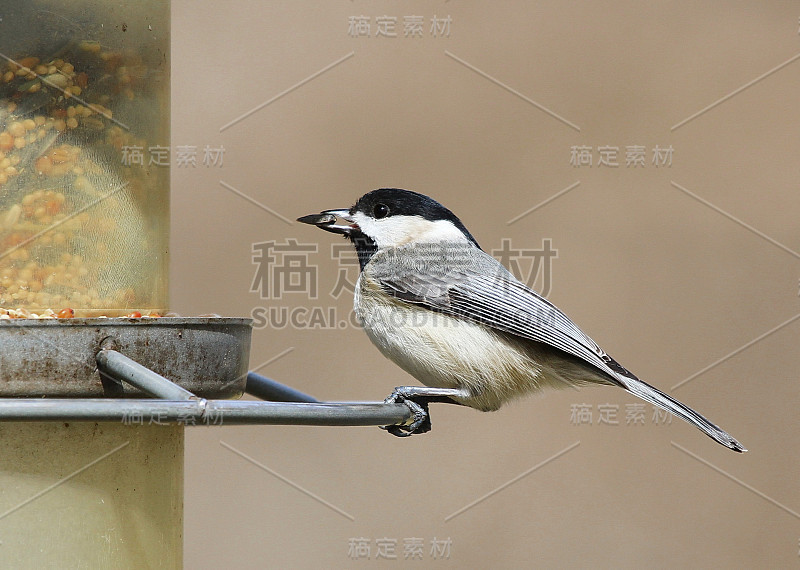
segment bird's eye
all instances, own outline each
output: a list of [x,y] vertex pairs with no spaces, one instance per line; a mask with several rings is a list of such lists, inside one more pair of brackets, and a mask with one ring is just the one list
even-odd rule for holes
[[389,214],[389,207],[382,203],[380,203],[374,206],[373,215],[375,219],[381,219],[387,217]]

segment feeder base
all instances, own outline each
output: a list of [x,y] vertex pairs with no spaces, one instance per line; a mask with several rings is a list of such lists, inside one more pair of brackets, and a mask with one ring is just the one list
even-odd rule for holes
[[0,558],[3,567],[82,568],[182,568],[184,427],[180,425],[148,425],[126,425],[119,423],[86,423],[18,422],[0,423]]

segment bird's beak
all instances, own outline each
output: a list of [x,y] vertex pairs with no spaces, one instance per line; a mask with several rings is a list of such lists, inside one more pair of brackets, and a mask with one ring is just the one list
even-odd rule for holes
[[315,225],[321,229],[334,233],[343,234],[347,236],[360,229],[353,219],[348,209],[333,209],[331,210],[326,210],[318,214],[313,214],[304,216],[297,219],[300,222]]

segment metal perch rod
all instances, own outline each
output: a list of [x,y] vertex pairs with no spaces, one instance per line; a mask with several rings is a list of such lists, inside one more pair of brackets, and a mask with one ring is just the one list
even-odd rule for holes
[[408,406],[401,403],[363,402],[320,402],[308,395],[252,372],[248,374],[246,391],[256,397],[267,398],[274,401],[211,400],[200,398],[117,351],[108,349],[100,351],[97,356],[98,368],[101,374],[136,387],[156,399],[99,398],[95,399],[0,399],[0,421],[116,421],[128,423],[182,423],[188,425],[218,425],[251,424],[357,426],[376,425],[380,426],[404,424],[414,419],[414,414]]
[[188,425],[210,425],[257,424],[355,426],[404,424],[414,416],[405,404],[387,404],[375,402],[349,403],[286,403],[255,401],[197,400],[116,399],[0,399],[0,421],[116,421],[130,423],[184,423]]

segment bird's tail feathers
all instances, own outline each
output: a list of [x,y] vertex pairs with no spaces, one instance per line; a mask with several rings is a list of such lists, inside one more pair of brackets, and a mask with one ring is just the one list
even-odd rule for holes
[[654,387],[634,377],[632,378],[622,374],[615,374],[621,385],[628,392],[681,418],[693,425],[721,444],[740,453],[748,450],[729,434],[689,407]]

